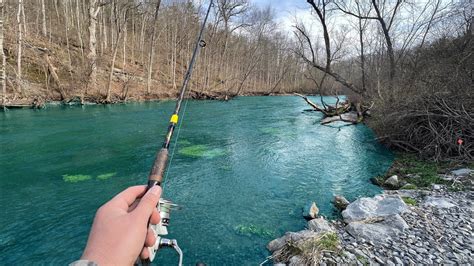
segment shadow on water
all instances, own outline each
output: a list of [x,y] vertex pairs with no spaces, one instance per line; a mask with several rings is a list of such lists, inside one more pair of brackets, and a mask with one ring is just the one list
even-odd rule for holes
[[[171,237],[177,238],[185,254],[185,264],[194,264],[197,260],[211,264],[256,264],[262,262],[268,254],[265,248],[267,242],[287,231],[300,230],[305,224],[300,208],[310,201],[316,201],[323,215],[334,216],[334,211],[330,202],[334,194],[343,194],[349,199],[379,193],[379,189],[368,182],[369,178],[386,171],[392,160],[392,154],[373,141],[373,132],[363,125],[335,128],[319,126],[319,113],[303,112],[307,105],[296,97],[242,97],[229,102],[190,101],[165,185],[165,196],[182,205],[183,209],[172,214]],[[164,136],[169,116],[174,106],[173,101],[105,106],[67,107],[49,107],[42,111],[16,110],[0,115],[0,204],[2,208],[0,219],[0,250],[3,264],[14,264],[18,262],[44,264],[64,264],[79,258],[86,241],[93,215],[99,206],[127,186],[145,183],[148,171]],[[177,262],[173,251],[165,251],[158,256],[160,264],[168,265]]]

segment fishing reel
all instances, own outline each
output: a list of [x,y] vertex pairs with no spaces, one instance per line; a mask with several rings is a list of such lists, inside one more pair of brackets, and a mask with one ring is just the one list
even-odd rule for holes
[[153,225],[150,224],[150,228],[151,228],[156,238],[155,244],[151,247],[148,248],[149,254],[149,258],[150,262],[153,261],[158,251],[162,248],[172,248],[178,253],[179,257],[179,265],[182,266],[183,257],[183,253],[178,244],[176,239],[169,239],[162,237],[168,235],[168,227],[170,220],[170,214],[171,210],[180,208],[175,204],[168,200],[160,199],[157,209],[160,215],[161,220],[159,224]]

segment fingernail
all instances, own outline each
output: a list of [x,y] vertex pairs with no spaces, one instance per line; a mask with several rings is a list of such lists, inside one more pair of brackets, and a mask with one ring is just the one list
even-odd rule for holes
[[157,185],[153,186],[149,191],[149,193],[150,193],[154,195],[158,195],[156,196],[160,195],[161,191],[161,187]]

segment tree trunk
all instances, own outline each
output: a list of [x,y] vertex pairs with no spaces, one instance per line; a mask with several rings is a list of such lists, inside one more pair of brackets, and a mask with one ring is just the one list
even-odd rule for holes
[[64,7],[65,26],[66,39],[66,43],[69,63],[68,68],[69,68],[68,71],[71,75],[72,69],[72,62],[70,50],[69,37],[69,19],[68,6],[69,0],[65,0]]
[[[389,33],[389,29],[386,24],[381,14],[377,4],[375,0],[372,0],[372,3],[376,12],[379,21],[383,32],[387,47],[387,52],[389,56],[390,63],[389,78],[390,76],[389,88],[390,93],[393,87],[394,78],[396,73],[396,68],[395,57],[391,38]],[[397,0],[397,5],[394,11],[392,19],[392,21],[394,16],[395,16],[398,5],[398,1]]]
[[154,15],[152,35],[152,39],[151,39],[149,56],[148,60],[147,79],[147,94],[150,94],[151,90],[151,82],[153,67],[153,62],[155,50],[156,29],[157,28],[158,12],[161,4],[161,0],[158,0],[157,3]]
[[41,0],[41,4],[42,20],[42,35],[45,37],[47,37],[47,30],[46,17],[45,4],[45,0]]
[[115,45],[113,51],[113,55],[110,70],[108,81],[106,98],[105,100],[106,102],[110,102],[111,100],[111,93],[112,81],[115,65],[117,55],[118,51],[118,45],[120,38],[120,32],[118,32],[117,35],[117,37],[115,41]]
[[58,92],[60,93],[61,100],[64,101],[67,97],[67,96],[61,83],[54,66],[53,65],[49,57],[48,51],[47,50],[44,54],[44,58],[47,65],[48,71],[56,84],[58,88]]
[[0,0],[0,55],[2,58],[2,62],[0,74],[0,85],[2,88],[2,102],[3,108],[5,108],[6,102],[6,56],[4,52],[4,4],[4,0]]
[[89,4],[89,52],[87,56],[89,63],[89,78],[84,92],[81,98],[81,102],[82,102],[85,94],[87,94],[88,87],[92,87],[96,86],[97,82],[97,49],[96,47],[97,43],[96,34],[97,24],[97,20],[98,14],[100,10],[100,6],[98,4],[98,0],[91,0]]
[[18,49],[17,54],[17,74],[16,72],[17,90],[22,94],[23,94],[22,85],[21,86],[22,80],[22,58],[23,36],[23,31],[22,18],[23,0],[19,0],[18,3],[17,19],[18,29],[17,45]]
[[80,1],[78,0],[76,0],[76,12],[77,30],[78,38],[80,43],[81,55],[84,56],[84,42],[82,36],[82,25],[80,19],[80,10],[79,5]]

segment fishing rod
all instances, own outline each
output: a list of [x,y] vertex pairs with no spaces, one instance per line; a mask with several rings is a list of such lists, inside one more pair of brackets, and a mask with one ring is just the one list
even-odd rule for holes
[[[177,100],[174,112],[171,116],[166,136],[161,148],[157,154],[148,178],[147,190],[155,186],[162,186],[164,175],[168,162],[169,149],[172,137],[179,120],[179,114],[185,95],[187,87],[192,75],[194,65],[196,61],[199,51],[206,46],[206,42],[202,38],[213,3],[213,0],[210,0],[209,6],[206,13],[205,17],[200,29],[192,57],[187,70],[185,74],[184,79],[179,96]],[[156,254],[160,248],[167,247],[174,248],[179,255],[179,265],[182,265],[183,254],[175,239],[170,240],[162,237],[168,234],[167,228],[170,221],[170,211],[177,206],[170,201],[160,199],[159,203],[157,207],[160,214],[161,220],[159,224],[150,226],[154,233],[156,238],[156,241],[153,247],[149,247],[149,259],[141,261],[143,265],[149,265],[154,259]]]

